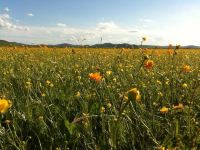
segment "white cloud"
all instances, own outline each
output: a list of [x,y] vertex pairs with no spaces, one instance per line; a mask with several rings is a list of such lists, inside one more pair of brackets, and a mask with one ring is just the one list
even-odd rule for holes
[[1,34],[4,35],[5,39],[12,41],[15,41],[25,43],[45,43],[54,44],[61,43],[66,42],[64,43],[81,44],[94,44],[99,43],[99,42],[102,36],[104,42],[122,43],[132,41],[133,44],[135,39],[137,33],[133,33],[129,31],[134,30],[136,29],[132,28],[125,28],[120,26],[113,22],[99,22],[95,26],[88,28],[76,28],[67,26],[60,23],[56,24],[56,26],[54,27],[50,27],[46,26],[42,27],[38,26],[30,26],[28,32],[17,31],[13,31],[7,34],[7,32],[2,30]]
[[140,22],[145,23],[152,23],[155,22],[151,19],[146,19],[148,18],[144,19],[142,18],[141,17]]
[[33,17],[34,15],[35,14],[29,13],[27,13],[27,16]]
[[6,8],[5,6],[4,11],[9,12],[10,10],[7,6]]
[[139,21],[137,25],[131,26],[122,26],[112,21],[106,22],[100,22],[95,25],[91,27],[71,27],[63,23],[57,23],[54,27],[46,26],[32,26],[28,27],[20,26],[18,22],[13,22],[11,18],[8,14],[0,14],[0,33],[1,37],[11,41],[15,41],[25,43],[37,43],[54,44],[61,43],[84,44],[93,44],[100,43],[102,36],[103,42],[122,43],[129,43],[140,44],[142,36],[147,36],[147,40],[144,44],[163,45],[168,45],[169,43],[176,44],[186,45],[190,44],[199,45],[198,37],[200,33],[200,30],[197,30],[200,24],[200,21],[193,21],[177,22],[169,27],[169,23],[160,27],[156,22],[155,26],[150,20],[143,21],[143,24]]
[[119,28],[114,22],[100,22],[99,24],[98,22],[97,29],[98,30],[104,32],[115,30]]
[[131,30],[127,32],[133,33],[137,33],[139,31],[135,30]]
[[29,28],[28,27],[15,24],[12,22],[10,17],[9,14],[0,14],[0,30],[4,29],[15,30],[29,30]]
[[66,27],[66,24],[62,23],[57,23],[56,25],[59,27]]
[[[107,22],[100,22],[95,25],[96,26],[85,28],[78,28],[70,27],[63,23],[57,23],[55,27],[50,27],[46,26],[42,27],[38,26],[31,26],[27,28],[28,32],[23,31],[22,30],[26,28],[22,26],[13,25],[9,19],[9,15],[4,15],[4,23],[6,20],[7,24],[3,24],[4,28],[11,28],[15,29],[17,28],[21,30],[21,31],[16,31],[16,30],[9,33],[6,31],[1,31],[1,33],[7,40],[11,40],[19,42],[28,43],[39,43],[54,44],[61,43],[66,42],[64,43],[81,44],[94,44],[99,43],[101,38],[103,39],[103,42],[122,43],[132,43],[139,44],[141,39],[144,35],[152,35],[151,33],[146,34],[146,31],[135,27],[124,27],[120,26],[114,22],[113,21]],[[156,34],[152,36],[158,37]]]

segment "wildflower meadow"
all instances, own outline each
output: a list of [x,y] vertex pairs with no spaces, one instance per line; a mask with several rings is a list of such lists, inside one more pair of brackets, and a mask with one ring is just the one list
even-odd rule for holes
[[[0,47],[0,54],[0,141],[0,149],[5,150],[24,150],[28,149],[43,150],[65,150],[69,149],[98,150],[118,149],[123,150],[129,149],[138,150],[140,149],[149,150],[178,150],[191,149],[196,150],[200,149],[200,50],[196,49],[183,49],[179,46],[170,46],[166,49],[126,48],[114,48],[110,49],[102,48],[73,48],[37,47],[17,46],[19,47]],[[142,38],[142,43],[146,42],[146,38]]]

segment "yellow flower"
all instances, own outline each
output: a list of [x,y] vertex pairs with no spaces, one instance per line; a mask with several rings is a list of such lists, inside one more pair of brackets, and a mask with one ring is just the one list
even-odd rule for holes
[[12,102],[9,100],[4,99],[0,99],[0,114],[2,114],[6,112],[12,105]]
[[113,78],[113,81],[116,82],[118,80],[115,78]]
[[90,73],[89,76],[90,79],[96,81],[96,82],[100,82],[102,78],[103,77],[99,74],[101,73]]
[[157,51],[156,50],[156,54],[159,58],[161,55],[161,53]]
[[187,73],[191,71],[191,67],[188,65],[184,65],[183,68],[183,72]]
[[77,76],[78,80],[81,80],[81,76]]
[[80,97],[81,95],[82,94],[78,91],[76,94],[76,97]]
[[174,53],[174,51],[170,49],[170,50],[167,51],[169,55],[173,55]]
[[128,97],[126,96],[124,96],[123,100],[124,102],[128,102]]
[[177,104],[179,105],[173,105],[173,109],[183,109],[184,107],[182,103]]
[[47,95],[44,93],[42,93],[41,96],[44,97]]
[[31,88],[32,83],[29,81],[27,81],[25,87],[26,88]]
[[183,88],[187,88],[188,86],[185,82],[182,86]]
[[90,115],[87,113],[82,113],[82,115],[85,119],[86,118]]
[[166,150],[166,148],[162,146],[157,149],[159,150]]
[[157,80],[156,82],[161,85],[163,83],[161,81]]
[[111,103],[107,103],[107,107],[110,108],[112,107],[112,104]]
[[46,84],[51,87],[55,86],[54,85],[51,81],[47,80],[46,79]]
[[52,83],[48,86],[53,87],[55,85]]
[[106,75],[108,76],[112,74],[112,71],[106,71]]
[[46,84],[50,85],[52,83],[48,80],[47,79]]
[[154,65],[154,61],[152,60],[148,60],[144,62],[144,67],[147,69],[152,69]]
[[56,150],[61,150],[61,148],[59,147],[57,147]]
[[162,97],[163,97],[164,94],[162,92],[158,92],[158,95]]
[[105,112],[105,107],[102,106],[100,109],[100,112],[103,113]]
[[5,120],[4,124],[5,123],[6,124],[10,124],[11,122],[11,120]]
[[39,121],[43,121],[44,117],[43,116],[39,116],[38,119]]
[[143,37],[142,40],[145,41],[148,39],[145,37]]
[[26,81],[26,85],[30,86],[31,84],[32,83],[28,81],[27,83]]
[[139,90],[136,89],[138,88],[134,88],[128,91],[128,97],[130,100],[134,100],[138,102],[142,101],[141,100],[141,96]]
[[164,108],[163,106],[160,110],[161,113],[167,113],[169,110],[169,108],[168,108],[164,106]]

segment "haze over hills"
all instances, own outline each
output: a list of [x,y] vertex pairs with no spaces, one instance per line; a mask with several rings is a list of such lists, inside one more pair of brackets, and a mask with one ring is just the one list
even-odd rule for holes
[[[70,47],[74,48],[81,47],[98,48],[139,48],[140,46],[140,45],[124,43],[120,44],[106,43],[90,45],[77,45],[66,43],[57,44],[53,45],[49,44],[50,45],[44,44],[36,44],[38,45],[32,44],[26,44],[14,42],[10,42],[5,40],[0,40],[0,47],[5,46],[24,46],[22,45],[28,46],[32,46],[30,47],[36,46],[36,47],[41,45],[45,45],[49,47]],[[141,47],[146,48],[168,48],[168,46],[151,45],[144,45]],[[182,48],[195,49],[199,49],[200,47],[200,46],[192,45],[189,45],[185,46],[181,46]]]

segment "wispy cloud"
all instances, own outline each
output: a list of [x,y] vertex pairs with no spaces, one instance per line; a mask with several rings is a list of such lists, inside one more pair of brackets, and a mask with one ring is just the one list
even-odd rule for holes
[[62,23],[57,23],[56,25],[59,27],[66,27],[66,24]]
[[32,13],[27,13],[27,16],[33,17],[35,15]]
[[119,28],[114,22],[101,22],[97,24],[97,30],[104,32],[115,30]]
[[141,17],[140,22],[145,23],[152,23],[155,22],[151,19],[144,18],[146,19],[142,18]]
[[4,10],[6,12],[10,12],[10,9],[7,7],[5,7]]
[[127,32],[133,33],[137,33],[139,31],[135,30],[131,30]]

